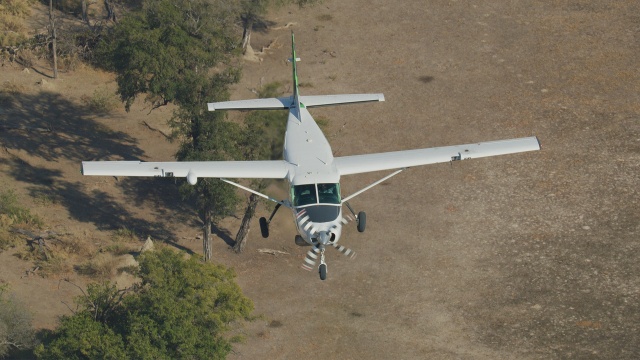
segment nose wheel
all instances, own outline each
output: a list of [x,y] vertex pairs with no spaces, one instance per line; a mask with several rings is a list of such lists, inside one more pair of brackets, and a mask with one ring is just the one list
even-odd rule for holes
[[320,251],[320,258],[319,275],[321,280],[326,280],[327,276],[327,266],[325,262],[325,249],[323,246]]
[[319,275],[321,280],[326,280],[327,274],[327,265],[325,264],[320,264],[319,269]]

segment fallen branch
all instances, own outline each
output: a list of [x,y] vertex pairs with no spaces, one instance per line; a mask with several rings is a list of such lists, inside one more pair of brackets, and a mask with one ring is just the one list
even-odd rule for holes
[[10,231],[24,235],[30,238],[26,240],[28,245],[30,246],[32,250],[35,250],[35,243],[37,243],[40,253],[42,253],[47,261],[50,260],[50,256],[47,250],[51,250],[49,246],[46,242],[46,240],[53,240],[60,241],[54,237],[58,236],[56,232],[48,231],[40,234],[36,234],[30,231],[16,228],[12,228]]
[[25,271],[25,275],[21,276],[21,279],[25,277],[29,277],[33,274],[34,275],[36,275],[36,272],[41,268],[38,266],[33,267],[35,268],[28,269]]
[[287,252],[271,249],[258,249],[257,251],[261,253],[264,253],[276,256],[277,255],[279,254],[284,255],[289,255],[289,253]]
[[149,125],[146,121],[143,120],[142,123],[143,124],[149,129],[153,131],[159,132],[162,135],[167,139],[171,139],[169,138],[171,137],[162,131]]
[[297,25],[297,22],[290,22],[286,24],[287,25],[277,27],[273,27],[272,30],[280,30],[287,29],[293,26]]

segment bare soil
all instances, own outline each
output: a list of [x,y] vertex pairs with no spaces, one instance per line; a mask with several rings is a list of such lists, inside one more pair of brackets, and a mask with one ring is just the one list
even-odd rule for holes
[[[303,94],[384,92],[385,103],[314,109],[311,114],[328,120],[326,132],[336,156],[457,144],[533,135],[540,137],[543,151],[411,169],[351,201],[358,210],[368,211],[368,230],[361,234],[348,225],[341,242],[359,252],[354,260],[328,252],[329,276],[327,282],[299,268],[307,249],[294,245],[294,226],[286,213],[276,215],[269,240],[261,239],[256,217],[245,253],[236,256],[227,244],[239,226],[239,217],[222,221],[214,248],[216,260],[237,270],[238,281],[263,317],[244,326],[245,342],[236,345],[232,359],[270,358],[387,359],[635,359],[640,357],[640,240],[640,208],[638,193],[640,158],[640,41],[640,5],[634,2],[582,1],[407,1],[403,2],[330,0],[311,8],[283,8],[269,15],[277,28],[294,22]],[[0,70],[0,84],[11,83],[21,91],[0,106],[1,122],[54,131],[1,130],[0,184],[15,191],[53,230],[70,233],[98,249],[108,243],[114,230],[124,227],[184,249],[201,252],[199,223],[191,207],[181,202],[173,183],[160,180],[85,178],[79,174],[80,160],[105,159],[170,160],[176,147],[142,122],[165,131],[171,108],[151,111],[140,101],[129,114],[120,109],[98,115],[84,104],[81,96],[100,88],[116,89],[112,75],[85,68],[61,74],[61,79],[38,85],[43,75],[7,63]],[[77,289],[58,287],[58,278],[20,277],[30,265],[5,252],[0,255],[0,276],[34,312],[37,327],[55,327],[56,317],[70,312],[60,301],[70,302]],[[232,99],[256,97],[252,90],[272,81],[289,82],[289,29],[283,28],[253,35],[253,50],[272,44],[259,62],[246,62],[242,81],[234,88]],[[343,193],[349,194],[386,174],[367,174],[343,178]],[[275,256],[257,251],[264,247],[289,253]],[[268,216],[269,208],[261,205],[256,216]],[[270,193],[285,196],[276,185]]]

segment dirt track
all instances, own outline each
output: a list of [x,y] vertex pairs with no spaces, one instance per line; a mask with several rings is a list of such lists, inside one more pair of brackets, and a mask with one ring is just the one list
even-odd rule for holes
[[[631,2],[579,1],[534,2],[406,1],[401,4],[359,1],[326,1],[311,9],[286,8],[270,16],[279,26],[294,21],[303,94],[384,92],[386,103],[316,109],[311,114],[329,119],[327,134],[337,156],[538,135],[543,151],[412,169],[351,201],[355,208],[368,211],[368,231],[360,235],[353,226],[346,229],[341,242],[359,252],[355,260],[347,260],[337,253],[328,253],[329,279],[324,282],[299,268],[306,250],[293,244],[294,228],[287,213],[277,214],[269,241],[260,238],[256,219],[246,253],[237,257],[221,239],[214,249],[221,262],[236,268],[239,281],[263,318],[246,326],[247,342],[238,345],[232,359],[349,358],[414,359],[535,359],[560,358],[633,359],[640,357],[640,268],[638,264],[640,224],[638,192],[640,157],[640,79],[639,66],[640,6]],[[138,182],[93,181],[76,174],[80,153],[61,151],[56,159],[17,148],[27,140],[19,138],[9,150],[36,168],[56,170],[36,178],[9,160],[2,162],[3,176],[28,193],[48,187],[63,199],[54,208],[40,208],[59,226],[105,238],[103,231],[128,224],[200,251],[199,241],[191,240],[198,227],[172,222],[177,201]],[[76,117],[70,126],[90,120],[113,129],[102,137],[125,140],[115,155],[167,159],[171,153],[160,136],[140,124],[141,119],[160,121],[165,114],[148,116],[141,110],[133,115],[120,113],[104,118]],[[254,97],[251,89],[272,81],[289,82],[289,30],[280,30],[252,36],[255,50],[277,38],[279,45],[260,64],[246,64],[243,79],[232,95],[234,99]],[[343,193],[350,193],[385,175],[372,174],[343,178]],[[292,255],[273,256],[257,253],[258,248],[282,249]],[[89,143],[84,151],[97,155],[113,149]],[[221,229],[235,232],[238,219],[224,221]],[[1,135],[5,147],[14,137]],[[91,212],[95,206],[112,210]],[[65,89],[66,96],[81,96]]]

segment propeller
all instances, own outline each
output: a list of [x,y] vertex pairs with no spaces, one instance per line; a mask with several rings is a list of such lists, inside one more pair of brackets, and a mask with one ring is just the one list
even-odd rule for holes
[[312,248],[307,253],[301,268],[310,272],[315,267],[319,257],[320,257],[320,265],[325,264],[324,259],[324,254],[325,246],[329,245],[334,247],[339,252],[351,259],[356,257],[356,253],[352,249],[339,245],[335,242],[331,241],[331,231],[356,219],[348,215],[342,218],[340,222],[327,231],[323,231],[318,233],[318,229],[314,227],[313,223],[309,221],[309,217],[304,209],[297,213],[297,220],[300,228],[310,232],[312,236],[318,234],[313,238],[317,239]]

